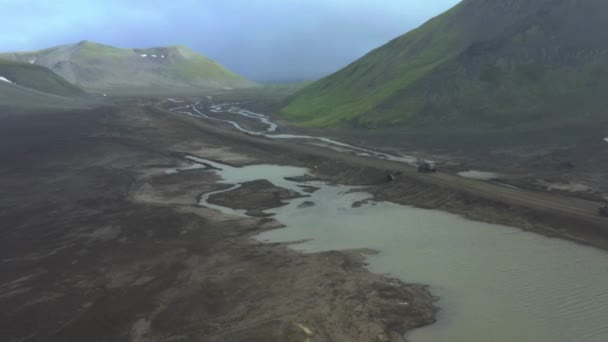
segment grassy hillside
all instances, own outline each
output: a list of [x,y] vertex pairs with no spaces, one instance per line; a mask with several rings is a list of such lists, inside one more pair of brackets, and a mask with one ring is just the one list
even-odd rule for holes
[[86,41],[75,44],[56,47],[34,52],[8,53],[0,54],[0,58],[5,58],[45,66],[79,87],[95,92],[118,93],[122,91],[156,92],[171,91],[199,91],[203,89],[237,88],[253,86],[253,83],[237,75],[215,62],[183,46],[162,47],[145,49],[123,49]]
[[61,77],[44,67],[31,64],[15,62],[4,60],[0,60],[0,76],[20,86],[46,93],[64,96],[75,96],[84,95],[84,91],[71,84]]
[[460,4],[416,29],[375,50],[342,70],[307,87],[287,100],[281,114],[306,126],[347,125],[370,127],[390,125],[497,125],[514,124],[550,118],[560,119],[573,115],[592,117],[602,114],[607,101],[603,95],[608,86],[608,45],[608,23],[602,16],[608,12],[608,3],[597,0],[506,0],[502,1],[464,0]]
[[197,53],[187,47],[178,45],[174,47],[169,48],[169,50],[173,50],[184,58],[175,62],[176,77],[180,77],[194,82],[198,79],[210,79],[219,82],[238,87],[252,85],[252,83],[244,79],[240,76],[232,72],[216,62]]

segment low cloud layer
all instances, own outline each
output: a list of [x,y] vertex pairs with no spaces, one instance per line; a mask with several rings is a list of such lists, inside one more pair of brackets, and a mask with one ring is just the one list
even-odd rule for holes
[[4,30],[0,34],[0,51],[30,50],[87,40],[123,47],[148,47],[181,44],[186,45],[223,64],[234,71],[257,81],[283,81],[315,79],[341,68],[374,48],[411,29],[456,4],[459,0],[275,0],[173,0],[128,0],[87,1],[73,0],[0,0],[0,6]]

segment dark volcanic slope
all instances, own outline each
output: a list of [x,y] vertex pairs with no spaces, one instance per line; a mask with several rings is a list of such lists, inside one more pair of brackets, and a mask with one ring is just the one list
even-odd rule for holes
[[72,83],[89,91],[104,92],[117,92],[126,91],[140,93],[195,90],[253,86],[253,83],[233,73],[217,63],[184,46],[177,46],[142,49],[124,49],[85,41],[76,44],[60,46],[38,51],[0,54],[0,58],[31,63],[47,67]]
[[313,126],[346,123],[364,126],[395,124],[487,124],[494,125],[515,124],[540,119],[578,120],[585,118],[592,120],[601,116],[608,101],[604,95],[608,89],[608,23],[605,16],[608,11],[608,2],[600,0],[464,0],[459,5],[412,31],[375,50],[342,70],[307,87],[289,100],[283,110],[285,117]]

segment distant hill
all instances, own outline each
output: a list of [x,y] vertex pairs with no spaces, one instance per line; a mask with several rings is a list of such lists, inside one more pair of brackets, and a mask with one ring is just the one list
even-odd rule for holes
[[545,120],[591,119],[604,117],[608,102],[608,1],[600,0],[464,0],[458,5],[414,30],[377,49],[343,69],[305,88],[287,100],[282,110],[283,116],[309,126],[346,125],[369,127],[393,125],[474,125],[505,126]]
[[45,66],[75,85],[91,92],[115,93],[119,92],[136,93],[176,92],[195,92],[204,89],[236,88],[252,86],[253,83],[233,73],[217,63],[183,46],[177,46],[140,49],[123,49],[87,41],[83,41],[77,44],[60,46],[33,52],[0,53],[1,58]]
[[0,60],[0,108],[8,107],[27,108],[64,107],[77,107],[85,105],[85,102],[92,100],[83,90],[71,84],[61,77],[44,67],[25,63],[4,60]]

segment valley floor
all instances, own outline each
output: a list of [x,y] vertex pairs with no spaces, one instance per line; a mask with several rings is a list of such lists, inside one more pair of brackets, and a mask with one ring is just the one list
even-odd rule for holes
[[[134,105],[83,111],[42,113],[10,113],[2,115],[0,129],[0,221],[2,225],[0,232],[0,341],[334,341],[399,340],[406,330],[432,322],[435,311],[430,295],[424,286],[412,285],[367,272],[364,268],[363,251],[355,251],[300,254],[281,244],[263,244],[251,239],[253,235],[277,227],[280,223],[268,218],[236,219],[196,205],[199,195],[224,187],[212,173],[199,169],[172,174],[165,171],[188,166],[184,155],[199,155],[238,165],[256,162],[284,163],[293,159],[289,153],[245,144],[212,133],[184,118]],[[277,206],[273,199],[238,199],[268,207]],[[400,301],[412,303],[409,307],[399,306]]]
[[[258,233],[279,227],[281,223],[267,217],[236,218],[196,205],[201,194],[226,188],[214,173],[192,167],[185,157],[196,156],[238,166],[264,163],[306,167],[314,171],[314,177],[330,182],[366,186],[376,199],[445,210],[482,221],[501,223],[604,248],[608,248],[608,220],[597,216],[598,201],[558,195],[467,179],[450,173],[420,174],[405,164],[342,153],[298,142],[278,141],[246,134],[199,118],[170,112],[166,101],[124,99],[119,105],[87,111],[60,111],[48,113],[4,113],[0,118],[0,300],[1,341],[24,341],[402,341],[405,331],[434,322],[435,309],[432,296],[423,285],[408,284],[366,271],[364,254],[373,252],[359,250],[305,254],[294,252],[284,244],[263,244],[250,238]],[[261,209],[281,205],[281,189],[259,182],[247,185],[255,190],[220,196],[214,200],[235,208],[247,207],[253,215]]]

